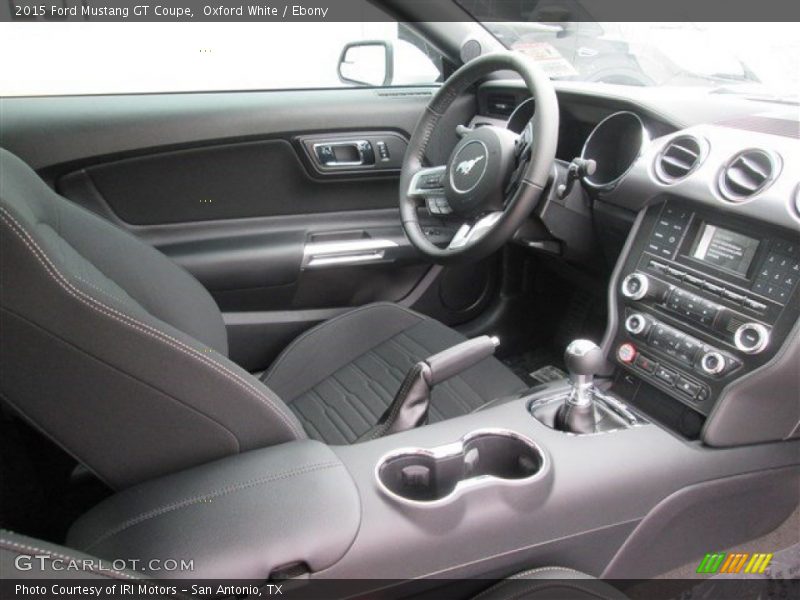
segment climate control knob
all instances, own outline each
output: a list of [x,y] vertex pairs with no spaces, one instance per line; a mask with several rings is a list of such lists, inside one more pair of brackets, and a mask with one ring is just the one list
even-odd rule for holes
[[769,342],[769,330],[763,325],[759,323],[745,323],[736,330],[734,337],[734,344],[739,351],[749,354],[755,354],[759,353],[765,349]]
[[717,375],[723,372],[727,365],[726,359],[721,353],[714,351],[710,351],[703,355],[700,362],[701,369],[707,374],[712,375]]
[[630,274],[623,279],[621,286],[621,292],[624,297],[633,300],[640,300],[646,296],[650,285],[649,278],[645,275],[639,272]]
[[625,328],[627,332],[633,335],[638,335],[645,334],[649,326],[649,321],[642,313],[634,313],[627,317],[625,324]]

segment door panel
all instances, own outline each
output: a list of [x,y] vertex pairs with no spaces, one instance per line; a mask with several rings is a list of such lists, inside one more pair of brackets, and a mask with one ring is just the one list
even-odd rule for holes
[[344,180],[320,181],[309,176],[291,143],[281,138],[261,141],[219,145],[150,155],[91,166],[64,177],[58,184],[76,189],[80,183],[74,178],[87,178],[83,185],[93,185],[121,220],[132,225],[145,225],[294,214],[321,213],[391,207],[395,205],[396,177],[361,177]]
[[[65,196],[139,236],[194,274],[216,298],[228,325],[232,358],[251,370],[265,368],[285,344],[308,327],[350,307],[379,300],[404,302],[453,325],[476,317],[490,299],[496,278],[493,262],[465,271],[435,268],[421,260],[402,233],[397,206],[400,163],[408,137],[431,95],[430,87],[399,90],[350,89],[273,92],[2,99],[4,145],[30,163]],[[367,139],[377,152],[379,141],[386,141],[389,159],[376,152],[374,164],[326,167],[318,158],[314,144]],[[457,141],[455,125],[469,122],[475,111],[474,95],[456,100],[431,142],[428,158],[432,164],[442,164]],[[454,231],[431,218],[424,225],[440,240],[447,241]]]

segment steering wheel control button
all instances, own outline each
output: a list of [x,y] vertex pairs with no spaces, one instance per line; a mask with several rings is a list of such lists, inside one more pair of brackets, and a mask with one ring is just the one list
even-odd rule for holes
[[621,290],[624,297],[633,300],[641,300],[646,296],[649,288],[649,280],[646,275],[639,273],[632,273],[625,277],[622,283]]
[[763,325],[759,323],[745,323],[736,330],[734,337],[734,343],[737,349],[747,354],[756,354],[762,352],[767,346],[769,342],[769,330]]
[[443,177],[443,173],[431,173],[433,174],[428,174],[421,177],[419,183],[419,188],[426,190],[433,190],[438,189],[442,187]]
[[625,320],[625,327],[628,332],[633,335],[637,335],[645,334],[648,327],[648,322],[646,317],[639,313],[633,313]]
[[617,351],[617,356],[620,361],[626,364],[631,364],[635,360],[637,353],[635,347],[629,343],[625,343],[620,345]]
[[430,213],[434,215],[443,215],[450,214],[452,211],[447,201],[444,197],[435,197],[427,199],[427,206]]
[[725,357],[720,352],[712,351],[704,354],[700,362],[701,369],[708,375],[719,375],[725,371],[727,364]]

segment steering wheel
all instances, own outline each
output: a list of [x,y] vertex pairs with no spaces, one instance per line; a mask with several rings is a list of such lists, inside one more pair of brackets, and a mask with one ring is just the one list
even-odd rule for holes
[[[522,54],[504,51],[486,54],[471,61],[455,72],[435,94],[415,128],[402,166],[400,184],[400,210],[403,228],[410,242],[429,260],[443,264],[479,259],[492,253],[503,245],[523,223],[537,203],[551,175],[558,141],[559,111],[554,89],[546,74]],[[439,121],[456,98],[477,81],[498,70],[512,70],[521,75],[536,104],[534,115],[520,136],[504,128],[488,125],[473,129],[459,128],[464,135],[452,152],[446,164],[432,167],[424,164],[426,150]],[[420,225],[417,208],[425,203],[431,213],[462,224],[446,248],[439,247],[429,240]]]

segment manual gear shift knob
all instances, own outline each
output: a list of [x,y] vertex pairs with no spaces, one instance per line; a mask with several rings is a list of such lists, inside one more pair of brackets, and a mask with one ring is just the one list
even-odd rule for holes
[[587,377],[591,379],[596,374],[602,372],[605,361],[602,351],[594,342],[584,339],[577,339],[570,343],[565,352],[564,361],[572,379],[583,378]]
[[596,420],[593,399],[593,379],[596,374],[602,372],[605,362],[602,351],[594,342],[584,339],[578,339],[570,343],[565,352],[564,360],[568,370],[572,388],[565,402],[558,410],[555,421],[556,428],[569,432],[582,434],[593,433],[596,429]]

